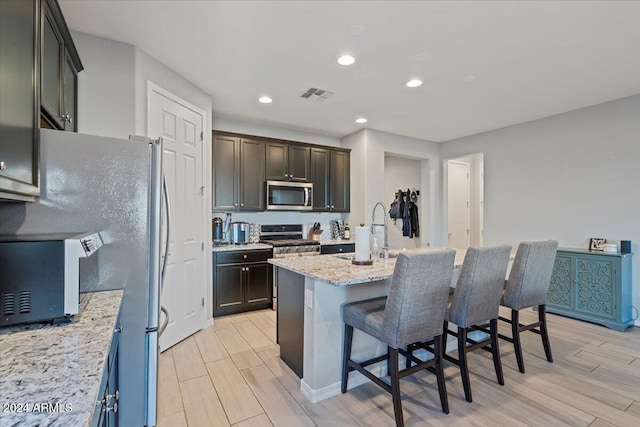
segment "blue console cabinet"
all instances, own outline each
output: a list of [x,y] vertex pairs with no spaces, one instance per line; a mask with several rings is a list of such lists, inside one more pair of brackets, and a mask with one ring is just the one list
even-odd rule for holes
[[634,323],[632,317],[632,276],[631,262],[632,254],[610,253],[577,249],[559,248],[557,254],[547,300],[547,312],[559,314],[603,325],[618,331],[624,331]]

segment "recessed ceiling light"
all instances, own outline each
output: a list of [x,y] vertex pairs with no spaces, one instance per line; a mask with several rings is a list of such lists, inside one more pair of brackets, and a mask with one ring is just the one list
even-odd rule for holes
[[367,119],[363,117],[362,117],[355,119],[355,122],[359,124],[363,124],[367,122]]
[[267,104],[272,103],[273,99],[267,96],[263,96],[258,99],[258,100],[260,103]]
[[418,79],[412,79],[406,83],[406,86],[412,88],[418,87],[422,85],[422,81]]
[[355,58],[349,55],[344,55],[340,57],[339,57],[337,61],[340,65],[342,65],[346,66],[351,65],[355,62]]
[[468,75],[463,78],[463,80],[466,82],[470,82],[475,80],[476,78],[477,80],[477,76],[473,75]]

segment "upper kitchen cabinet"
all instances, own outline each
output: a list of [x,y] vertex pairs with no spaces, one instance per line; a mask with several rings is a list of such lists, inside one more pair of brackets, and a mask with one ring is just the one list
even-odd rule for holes
[[216,211],[264,211],[265,145],[262,141],[218,134],[213,134],[212,159],[213,169],[212,198],[213,204],[212,209]]
[[271,142],[266,142],[266,179],[270,180],[307,182],[310,178],[310,147],[299,144],[291,144]]
[[317,148],[311,148],[311,174],[313,185],[313,211],[350,212],[350,152],[345,150]]
[[42,126],[60,130],[77,131],[77,73],[84,69],[63,16],[56,0],[41,0],[42,9],[41,14],[41,104]]
[[39,62],[39,0],[1,0],[0,5],[0,182],[0,200],[34,201],[39,192]]

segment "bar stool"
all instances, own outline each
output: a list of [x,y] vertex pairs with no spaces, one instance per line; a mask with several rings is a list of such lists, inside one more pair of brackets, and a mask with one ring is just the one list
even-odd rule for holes
[[[377,298],[346,304],[342,309],[345,325],[341,392],[346,394],[349,372],[357,370],[392,395],[396,426],[404,426],[399,382],[400,378],[428,368],[436,373],[441,404],[443,412],[449,412],[442,362],[442,327],[448,300],[448,293],[454,265],[455,251],[449,249],[439,251],[427,252],[401,253],[397,260],[390,285],[388,297]],[[361,362],[351,360],[351,352],[354,327],[388,345],[386,354]],[[430,339],[435,340],[435,357],[425,362],[416,360],[417,364],[408,369],[399,370],[398,361],[399,354],[408,355],[401,347],[417,341],[425,341]],[[384,360],[388,361],[390,384],[371,373],[366,367]]]
[[[514,344],[516,358],[519,371],[525,373],[520,336],[520,332],[531,331],[541,336],[546,358],[551,364],[553,361],[546,321],[546,302],[557,251],[558,242],[553,240],[533,242],[520,242],[506,285],[501,305],[511,309],[511,319],[500,317],[499,319],[511,324],[512,338],[499,334],[500,338]],[[527,325],[519,323],[519,311],[526,308],[536,306],[538,309],[538,321]]]
[[[504,385],[503,375],[499,352],[497,323],[501,298],[511,250],[511,245],[503,245],[495,247],[468,248],[465,257],[462,268],[443,327],[445,340],[448,333],[458,338],[458,360],[445,354],[444,359],[459,366],[466,400],[472,403],[472,397],[467,357],[468,352],[481,348],[492,353],[497,380],[500,385]],[[469,338],[468,334],[477,330],[487,332],[490,336],[480,341]],[[457,324],[457,333],[449,330],[448,326],[449,322]],[[421,343],[409,349],[409,354],[417,346],[429,349],[428,345]],[[489,323],[489,330],[484,326]]]

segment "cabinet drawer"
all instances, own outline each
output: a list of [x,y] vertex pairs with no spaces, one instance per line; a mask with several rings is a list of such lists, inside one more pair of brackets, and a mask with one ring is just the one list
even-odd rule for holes
[[355,243],[350,243],[348,244],[324,245],[321,246],[321,254],[331,254],[346,253],[350,253],[355,252]]
[[272,249],[267,249],[263,250],[234,251],[218,253],[216,253],[216,260],[217,264],[245,263],[248,262],[257,262],[266,261],[270,258],[272,258]]

